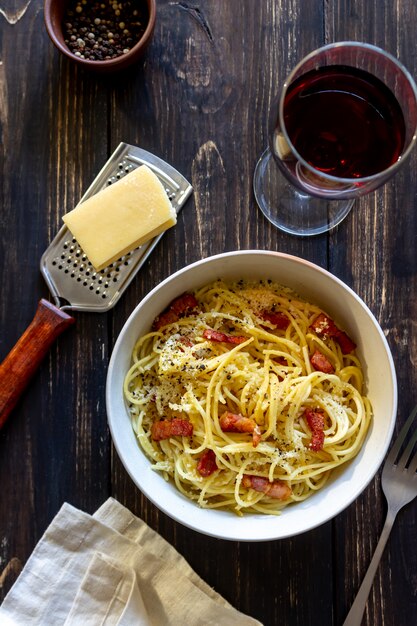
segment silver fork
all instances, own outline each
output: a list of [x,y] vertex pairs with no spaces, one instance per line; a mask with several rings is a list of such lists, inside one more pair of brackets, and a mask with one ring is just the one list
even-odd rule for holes
[[415,419],[417,412],[417,405],[405,423],[385,462],[382,473],[381,484],[388,504],[387,517],[373,557],[355,600],[348,614],[343,626],[360,626],[367,601],[380,560],[398,512],[404,506],[413,500],[417,495],[417,451],[409,461],[409,459],[417,440],[417,427],[414,431],[400,459],[397,461],[400,450]]

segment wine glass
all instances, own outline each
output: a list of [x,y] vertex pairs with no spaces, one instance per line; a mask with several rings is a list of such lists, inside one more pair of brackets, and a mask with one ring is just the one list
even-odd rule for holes
[[412,77],[403,65],[390,54],[373,45],[356,42],[339,42],[324,46],[307,55],[288,76],[270,113],[269,128],[269,146],[257,163],[254,175],[254,190],[257,203],[264,214],[273,224],[287,233],[304,236],[326,232],[340,223],[350,211],[355,198],[372,191],[384,183],[398,170],[408,157],[416,141],[417,127],[417,87]]

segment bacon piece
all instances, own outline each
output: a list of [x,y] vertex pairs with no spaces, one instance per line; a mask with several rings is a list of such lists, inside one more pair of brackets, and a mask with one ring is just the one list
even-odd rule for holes
[[193,432],[193,426],[189,421],[178,418],[175,418],[171,420],[161,420],[152,424],[151,432],[151,436],[154,441],[160,441],[171,437],[180,436],[190,437]]
[[168,311],[160,315],[154,320],[153,327],[154,330],[159,330],[163,327],[178,321],[179,317],[174,311],[168,310]]
[[317,335],[325,337],[331,337],[337,334],[338,330],[333,320],[323,313],[320,313],[314,320],[309,328],[312,328]]
[[222,415],[219,419],[220,426],[223,432],[229,432],[252,433],[253,435],[252,441],[254,447],[257,447],[261,439],[261,432],[260,428],[254,419],[245,417],[239,414],[236,414],[226,411]]
[[292,491],[288,484],[282,481],[278,480],[271,482],[266,478],[252,475],[244,475],[242,479],[242,485],[246,488],[251,488],[268,496],[275,499],[284,500],[288,499],[291,495]]
[[182,336],[178,338],[179,345],[179,349],[181,352],[185,352],[184,347],[182,346],[191,347],[194,345],[190,338],[187,336]]
[[256,424],[255,420],[243,416],[239,414],[235,414],[225,411],[227,412],[223,413],[219,420],[220,425],[223,432],[233,432],[250,433],[254,432]]
[[271,359],[273,362],[283,366],[287,366],[288,364],[287,360],[285,357],[279,356],[275,356],[271,357]]
[[284,313],[264,310],[260,312],[260,317],[266,321],[267,321],[274,325],[277,329],[282,330],[286,330],[290,323],[289,319]]
[[312,432],[312,437],[309,446],[310,449],[314,451],[320,451],[323,447],[325,435],[324,434],[324,414],[322,410],[317,409],[305,408],[304,415],[308,424],[308,425]]
[[175,312],[178,316],[182,315],[188,311],[195,309],[198,305],[198,302],[193,294],[185,293],[173,300],[170,306],[170,309]]
[[334,368],[331,362],[327,358],[326,356],[322,354],[318,349],[312,356],[310,360],[315,370],[321,371],[321,372],[330,374],[335,372]]
[[192,347],[194,345],[192,340],[187,336],[182,336],[179,339],[180,343],[188,347]]
[[217,342],[221,342],[233,344],[240,344],[246,341],[247,339],[246,337],[240,336],[227,335],[227,334],[211,329],[206,329],[203,333],[203,337],[211,341]]
[[153,327],[154,330],[158,330],[164,326],[176,322],[184,314],[193,310],[198,306],[198,302],[192,294],[185,293],[172,301],[165,311],[154,320]]
[[343,354],[348,354],[355,350],[357,346],[344,331],[338,330],[338,333],[335,339],[337,341],[340,346],[341,350]]
[[201,476],[206,477],[210,476],[212,473],[218,469],[216,462],[216,456],[213,450],[209,449],[206,449],[201,457],[198,462],[197,466],[197,470]]
[[346,333],[338,328],[332,319],[323,313],[320,313],[313,322],[310,327],[316,334],[325,338],[334,338],[337,343],[339,344],[343,354],[348,354],[356,348],[356,344],[352,341]]

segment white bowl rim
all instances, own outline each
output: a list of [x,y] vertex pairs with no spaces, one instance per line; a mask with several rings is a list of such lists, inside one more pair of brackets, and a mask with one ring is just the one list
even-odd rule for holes
[[[114,345],[109,364],[106,385],[106,405],[109,428],[116,451],[125,469],[138,489],[161,511],[177,522],[193,530],[212,537],[225,540],[250,542],[269,541],[291,537],[307,532],[331,520],[352,504],[366,488],[375,476],[385,457],[394,431],[398,402],[397,378],[392,354],[385,336],[378,322],[372,312],[362,299],[345,283],[332,273],[316,264],[297,256],[285,253],[267,250],[251,249],[247,250],[235,250],[206,257],[185,266],[170,275],[145,295],[136,306],[124,324]],[[159,291],[182,275],[197,267],[222,259],[243,255],[260,255],[287,259],[305,266],[324,275],[343,289],[359,304],[373,323],[384,348],[390,370],[392,387],[392,405],[390,423],[379,453],[368,469],[366,478],[360,482],[347,499],[342,501],[312,523],[307,523],[304,529],[291,530],[290,528],[283,532],[279,532],[279,528],[262,532],[261,536],[254,536],[249,532],[240,532],[239,526],[232,531],[212,530],[208,524],[203,526],[194,519],[192,515],[188,517],[189,509],[187,505],[185,513],[174,511],[168,507],[143,486],[139,484],[131,463],[124,452],[117,431],[117,419],[113,412],[112,381],[116,372],[118,354],[131,323],[135,318],[139,310]],[[279,520],[283,516],[246,515],[242,518],[230,513],[238,522],[250,519],[256,524],[261,520]],[[194,501],[186,500],[188,504],[199,511],[207,513],[207,517],[215,515],[221,515],[227,512],[210,509],[201,509]],[[132,429],[132,434],[138,447],[138,455],[142,454],[151,467],[151,462],[140,448]],[[186,498],[173,486],[179,498]],[[301,502],[290,506],[301,506]],[[165,481],[160,475],[160,480]]]

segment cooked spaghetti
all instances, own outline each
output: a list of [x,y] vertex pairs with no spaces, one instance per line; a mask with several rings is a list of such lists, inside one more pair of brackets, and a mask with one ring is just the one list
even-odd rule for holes
[[289,289],[268,281],[228,284],[218,281],[193,292],[179,297],[155,320],[152,330],[137,341],[133,353],[133,363],[125,379],[124,391],[138,440],[144,451],[167,480],[172,479],[179,491],[203,507],[254,513],[276,514],[289,503],[304,500],[326,483],[332,470],[353,458],[361,449],[371,418],[371,404],[363,394],[363,371],[352,340],[318,307],[303,300]]

